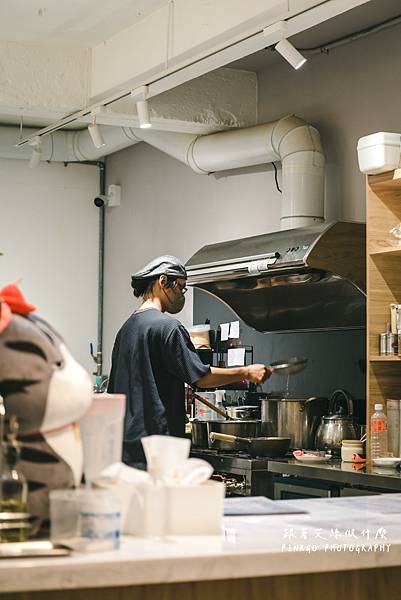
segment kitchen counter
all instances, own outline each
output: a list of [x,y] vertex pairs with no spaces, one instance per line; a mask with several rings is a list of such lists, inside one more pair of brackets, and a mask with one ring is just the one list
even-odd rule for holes
[[389,468],[377,467],[370,464],[347,463],[340,460],[331,460],[326,463],[304,464],[292,458],[290,459],[268,460],[268,471],[272,473],[291,475],[311,479],[316,479],[350,485],[351,486],[396,492],[401,491],[401,473],[393,468]]
[[302,597],[316,600],[324,594],[325,600],[342,597],[346,590],[347,600],[368,597],[392,599],[401,585],[401,493],[365,497],[295,500],[288,504],[308,512],[301,514],[231,517],[224,518],[224,531],[221,536],[178,537],[163,539],[123,538],[119,551],[79,554],[57,558],[15,559],[0,559],[0,593],[3,600],[56,599],[145,599],[183,600],[191,596],[197,599],[211,597],[218,600],[229,597],[234,600],[245,597],[260,600],[268,596],[269,600],[297,600]]

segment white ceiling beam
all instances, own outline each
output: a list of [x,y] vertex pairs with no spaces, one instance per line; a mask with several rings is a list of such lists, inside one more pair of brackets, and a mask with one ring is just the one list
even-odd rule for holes
[[[182,67],[167,73],[162,72],[158,75],[148,79],[143,79],[139,76],[131,81],[129,86],[104,97],[100,98],[89,106],[83,108],[45,128],[38,131],[35,135],[44,135],[61,128],[85,117],[100,106],[107,106],[121,99],[129,96],[132,89],[141,85],[147,85],[150,99],[151,98],[176,87],[264,48],[279,41],[281,35],[279,31],[273,31],[270,35],[268,26],[244,39],[228,45],[223,49],[200,59],[196,55],[188,57]],[[370,1],[371,0],[328,0],[286,20],[288,28],[289,37],[315,26],[333,17]],[[298,6],[310,4],[317,4],[319,0],[300,0]],[[20,146],[29,142],[30,136],[20,142]],[[289,0],[290,6],[294,6],[296,0]]]

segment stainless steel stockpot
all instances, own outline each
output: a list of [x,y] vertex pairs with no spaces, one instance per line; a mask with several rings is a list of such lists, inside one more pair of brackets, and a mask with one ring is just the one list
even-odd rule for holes
[[243,406],[230,406],[225,409],[228,415],[232,418],[239,420],[251,420],[260,419],[261,411],[259,406],[249,405]]
[[192,446],[199,448],[208,448],[208,436],[207,421],[205,421],[194,419],[191,424],[191,436]]
[[316,430],[322,417],[327,411],[328,403],[328,399],[319,397],[301,398],[283,398],[266,398],[261,400],[261,407],[262,435],[270,435],[291,438],[290,448],[311,449],[315,449],[315,438]]

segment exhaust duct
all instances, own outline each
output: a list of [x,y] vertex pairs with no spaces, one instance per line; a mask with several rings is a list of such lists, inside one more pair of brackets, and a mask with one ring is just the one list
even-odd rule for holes
[[[58,131],[41,139],[41,160],[66,162],[96,160],[142,141],[187,165],[200,175],[282,161],[282,189],[283,193],[281,221],[281,229],[288,229],[307,226],[324,221],[324,189],[325,161],[318,130],[293,114],[276,121],[247,128],[224,131],[204,136],[124,127],[98,126],[106,146],[95,148],[87,128],[75,131]],[[30,146],[14,147],[19,133],[17,127],[0,127],[0,158],[23,159],[29,160],[32,152]],[[33,135],[35,130],[26,131],[26,135]]]

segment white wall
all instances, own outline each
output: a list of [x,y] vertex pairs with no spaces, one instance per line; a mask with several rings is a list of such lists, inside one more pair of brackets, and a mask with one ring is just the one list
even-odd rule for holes
[[42,163],[32,171],[25,160],[8,160],[2,159],[0,165],[0,249],[4,254],[0,259],[0,287],[21,278],[20,286],[28,301],[38,306],[38,314],[50,322],[62,335],[76,358],[88,369],[92,369],[92,363],[88,356],[88,341],[96,342],[97,300],[98,211],[92,202],[99,188],[98,168],[92,166],[53,164]]
[[[153,257],[163,253],[173,253],[185,260],[195,251],[205,244],[279,229],[280,197],[276,190],[271,166],[264,172],[219,179],[194,174],[190,169],[142,143],[108,158],[108,182],[121,184],[123,191],[122,207],[108,210],[106,262],[105,331],[105,358],[107,362],[116,331],[135,306],[130,286],[130,274]],[[350,220],[363,221],[365,216],[364,179],[357,167],[356,145],[359,136],[376,131],[401,131],[400,109],[401,79],[397,76],[401,55],[399,26],[335,50],[328,55],[313,55],[302,70],[296,72],[283,61],[259,74],[259,122],[271,121],[293,111],[318,127],[328,161],[327,175],[326,218],[330,219],[339,217]],[[189,301],[187,311],[182,314],[182,321],[189,323],[191,317]]]

